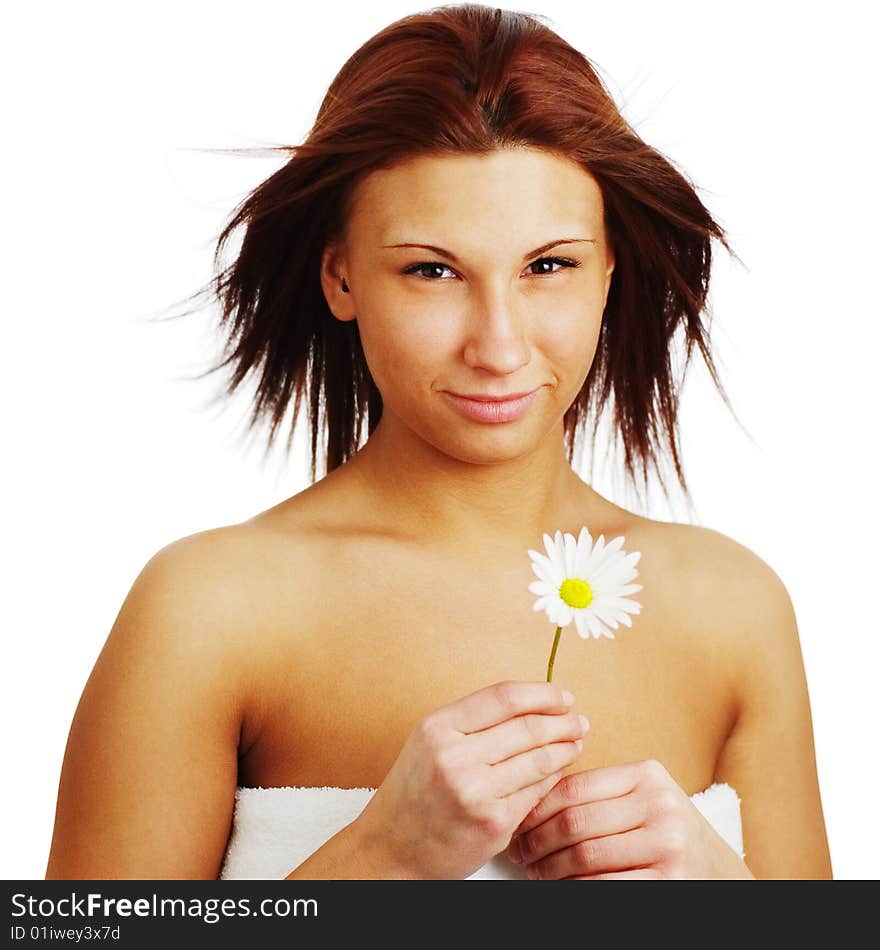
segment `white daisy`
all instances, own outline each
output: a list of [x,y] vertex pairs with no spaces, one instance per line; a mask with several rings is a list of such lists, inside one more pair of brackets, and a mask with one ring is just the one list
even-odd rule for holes
[[629,583],[639,575],[635,568],[641,552],[626,553],[621,550],[625,540],[621,535],[606,545],[604,535],[600,535],[594,544],[586,527],[582,527],[578,539],[569,533],[556,532],[554,540],[546,533],[543,537],[547,555],[529,549],[532,567],[539,580],[531,583],[528,590],[539,596],[532,609],[544,611],[557,628],[548,670],[548,682],[552,675],[552,668],[561,629],[574,620],[578,634],[583,638],[615,637],[609,628],[617,629],[619,622],[631,627],[632,621],[629,614],[639,614],[642,605],[626,596],[642,589],[642,585]]

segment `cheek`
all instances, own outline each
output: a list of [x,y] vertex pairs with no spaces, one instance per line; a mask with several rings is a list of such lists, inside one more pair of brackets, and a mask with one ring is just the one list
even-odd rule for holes
[[565,378],[577,377],[582,381],[586,376],[594,359],[601,327],[601,311],[587,310],[580,306],[571,308],[560,308],[555,313],[542,316],[541,324],[534,334],[534,345]]
[[361,322],[359,330],[366,361],[380,392],[389,392],[404,386],[409,390],[422,389],[429,386],[438,373],[439,365],[452,342],[441,333],[442,325],[436,321],[427,320],[424,316],[386,311],[380,318]]

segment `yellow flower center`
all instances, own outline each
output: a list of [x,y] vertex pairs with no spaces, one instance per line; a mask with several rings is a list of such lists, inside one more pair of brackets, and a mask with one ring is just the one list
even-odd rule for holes
[[564,602],[571,607],[580,608],[586,607],[593,601],[593,593],[589,584],[581,578],[566,578],[563,582],[559,589],[559,593]]

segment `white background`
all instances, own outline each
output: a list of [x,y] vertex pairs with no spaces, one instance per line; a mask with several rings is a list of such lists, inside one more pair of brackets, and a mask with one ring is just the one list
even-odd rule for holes
[[[258,439],[243,440],[248,397],[212,404],[223,380],[180,381],[206,368],[218,352],[210,311],[163,325],[146,319],[180,302],[210,277],[212,242],[239,198],[278,167],[282,159],[211,155],[209,149],[298,143],[305,136],[329,82],[350,53],[382,26],[420,7],[406,3],[153,3],[140,6],[84,2],[17,5],[5,16],[2,232],[4,367],[2,678],[4,765],[0,876],[42,878],[49,847],[61,760],[78,697],[125,595],[141,567],[158,548],[184,535],[248,517],[307,486],[305,439],[286,465],[279,451],[263,462]],[[823,800],[836,877],[877,877],[878,695],[876,440],[877,260],[876,83],[864,4],[584,2],[580,0],[521,7],[549,17],[551,26],[594,61],[636,130],[695,180],[748,270],[717,252],[713,336],[720,373],[750,439],[734,424],[697,356],[683,396],[681,421],[685,463],[700,523],[724,532],[758,553],[781,576],[795,603],[810,689]],[[621,504],[636,505],[609,471],[594,484]],[[666,520],[688,520],[658,496],[647,513]]]

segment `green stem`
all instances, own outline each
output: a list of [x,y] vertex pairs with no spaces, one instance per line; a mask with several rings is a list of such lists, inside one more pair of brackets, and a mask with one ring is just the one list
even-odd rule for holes
[[555,635],[549,661],[547,675],[547,682],[551,682],[554,662],[560,638],[562,627],[558,626],[556,629]]

